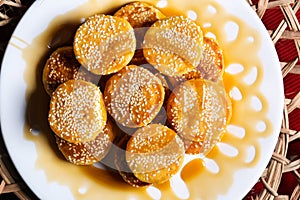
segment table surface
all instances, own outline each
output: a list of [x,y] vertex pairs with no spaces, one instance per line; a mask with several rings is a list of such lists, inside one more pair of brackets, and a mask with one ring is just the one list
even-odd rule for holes
[[[275,44],[276,49],[283,67],[287,63],[295,60],[296,64],[286,76],[284,76],[284,84],[286,100],[286,104],[289,105],[293,99],[298,101],[296,107],[292,112],[288,112],[288,130],[294,130],[299,133],[300,129],[300,98],[298,97],[300,93],[300,70],[299,66],[300,62],[294,59],[300,58],[299,53],[299,45],[297,41],[300,37],[299,30],[293,30],[292,27],[288,27],[284,34],[281,37]],[[299,1],[292,1],[277,0],[269,2],[262,0],[254,0],[249,2],[261,17],[264,24],[271,35],[277,28],[287,15],[286,11],[283,7],[286,5],[292,7]],[[2,61],[3,55],[9,39],[19,20],[26,10],[35,0],[24,0],[20,2],[24,5],[20,8],[8,9],[7,6],[5,12],[14,16],[15,18],[8,24],[4,26],[0,26],[0,64]],[[293,192],[295,187],[300,184],[300,178],[294,175],[294,173],[299,174],[300,162],[298,163],[299,167],[295,171],[288,173],[284,173],[281,179],[281,183],[277,191],[278,195],[282,195],[287,199]],[[289,144],[289,146],[286,157],[292,161],[300,159],[300,146],[299,135],[298,138]],[[245,200],[249,200],[262,192],[266,186],[263,179],[257,181],[258,182],[244,199]],[[18,199],[15,195],[11,193],[0,194],[0,199]],[[25,190],[30,199],[35,199],[34,194],[25,185],[21,184],[21,189]],[[0,155],[8,155],[5,151],[2,139],[0,139],[0,146],[1,147]],[[17,173],[13,171],[14,175],[13,175],[17,182],[23,182]],[[300,20],[300,12],[296,12],[294,17]],[[11,165],[11,170],[14,171],[13,165]],[[0,6],[0,12],[4,12],[3,11]],[[7,156],[8,162],[11,162]],[[19,2],[18,0],[11,2]],[[0,5],[4,1],[0,1]],[[296,20],[296,24],[300,24]],[[2,179],[0,178],[0,184]]]

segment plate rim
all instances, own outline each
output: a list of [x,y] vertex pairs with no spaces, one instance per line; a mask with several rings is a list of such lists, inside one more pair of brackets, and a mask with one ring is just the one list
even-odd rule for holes
[[[12,156],[13,154],[10,147],[8,147],[7,139],[5,139],[5,134],[3,130],[3,109],[4,105],[2,103],[2,95],[1,96],[0,101],[0,117],[1,133],[7,150],[12,160],[15,167],[20,175],[24,181],[32,191],[39,197],[41,196],[37,195],[36,189],[32,189],[32,184],[28,184],[28,180],[26,180],[20,172],[20,166],[16,166],[15,161],[15,156]],[[35,8],[46,1],[52,1],[50,0],[37,0],[30,6],[18,24],[12,35],[13,36],[20,29],[18,29],[23,23],[24,19],[28,18],[28,17],[33,10]],[[4,87],[3,78],[2,79],[3,73],[4,65],[7,61],[9,52],[12,47],[10,43],[12,39],[10,39],[5,51],[1,65],[0,80],[0,95],[1,93],[2,94],[2,89]],[[281,83],[277,85],[281,88],[278,88],[281,95],[278,95],[280,99],[281,105],[279,106],[281,111],[282,109],[283,111],[284,99],[284,92],[283,81],[281,78]],[[277,68],[280,64],[278,56],[275,47],[269,50],[273,52],[272,54],[275,55],[278,64]],[[253,10],[252,9],[253,13],[250,15],[254,16],[254,13],[257,22],[259,21],[260,26],[264,26],[263,25],[259,18]],[[279,136],[281,124],[276,127],[275,127],[273,132],[277,131],[276,135]],[[238,3],[244,4],[244,7],[246,7],[247,3],[240,0],[231,0],[236,2],[241,1]],[[270,146],[273,146],[272,151],[273,152],[277,142],[277,140],[275,141],[272,142],[274,143]],[[265,166],[268,164],[269,160],[265,160]],[[81,0],[77,1],[83,3],[87,0]],[[272,43],[271,38],[267,38],[268,41]],[[283,113],[281,112],[280,118],[282,119]],[[221,2],[221,0],[216,0],[217,2]],[[264,28],[266,35],[267,31],[267,30]],[[279,75],[279,71],[275,74]],[[276,125],[273,124],[273,126],[276,126]],[[259,178],[259,175],[256,177]],[[250,8],[249,6],[249,10],[251,10]],[[271,158],[271,154],[269,157]],[[67,1],[70,2],[72,1]],[[242,194],[245,195],[247,194]]]

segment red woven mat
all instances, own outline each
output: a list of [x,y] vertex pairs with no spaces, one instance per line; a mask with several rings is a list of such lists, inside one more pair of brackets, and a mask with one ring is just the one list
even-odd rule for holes
[[[300,25],[298,19],[300,22],[300,0],[247,0],[252,7],[257,13],[266,27],[274,43],[283,68],[284,84],[286,100],[285,116],[283,120],[283,124],[277,147],[268,167],[258,182],[244,199],[245,200],[259,199],[260,200],[300,200],[300,135],[300,60]],[[0,177],[0,192],[3,187],[6,194],[1,194],[0,199],[34,199],[35,197],[26,186],[14,168],[6,152],[0,151],[0,171],[8,167],[9,173],[1,173],[3,178]],[[34,0],[0,0],[0,6],[7,1],[23,6],[12,9],[12,7],[6,6],[4,8],[9,18],[6,26],[0,26],[0,64],[6,46],[10,36],[20,18],[25,11]],[[287,24],[280,34],[276,32],[283,22]],[[0,140],[0,146],[3,146],[1,139]]]
[[[281,136],[293,137],[294,135],[290,134],[293,130],[295,134],[300,131],[300,104],[299,100],[300,92],[300,72],[299,63],[300,55],[299,46],[300,36],[299,32],[300,28],[298,20],[300,19],[299,2],[298,0],[276,0],[272,1],[264,0],[253,0],[252,2],[249,0],[248,2],[253,5],[253,9],[257,12],[269,33],[273,41],[283,68],[283,76],[286,101],[286,115],[283,123]],[[300,142],[298,136],[296,140],[289,142],[289,139],[281,141],[287,141],[285,156],[281,155],[281,163],[285,158],[288,162],[279,166],[283,168],[289,165],[288,163],[294,162],[296,166],[293,170],[278,175],[277,180],[274,177],[270,182],[270,175],[265,178],[266,175],[262,175],[262,177],[245,198],[245,200],[255,199],[253,198],[260,199],[299,200],[300,196],[300,189],[299,185],[300,181],[299,174],[300,163],[296,162],[300,157]],[[279,34],[275,33],[284,22],[288,26]],[[272,159],[269,165],[270,167],[276,156],[276,149]],[[295,106],[290,105],[292,101]],[[291,63],[291,68],[287,65]],[[287,133],[283,133],[285,128]],[[280,143],[280,137],[278,143]],[[276,184],[273,182],[279,182]]]

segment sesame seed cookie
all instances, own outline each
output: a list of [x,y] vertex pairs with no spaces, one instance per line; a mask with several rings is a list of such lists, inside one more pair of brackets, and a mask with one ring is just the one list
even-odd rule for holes
[[51,128],[56,135],[65,140],[69,142],[76,143],[88,142],[96,138],[97,135],[104,129],[106,122],[107,118],[107,114],[106,112],[102,94],[99,88],[95,85],[89,82],[81,80],[70,80],[58,86],[58,88],[54,91],[50,101],[50,108],[48,116],[48,120]]
[[[187,139],[183,139],[187,155],[188,154],[197,154],[202,153],[204,152],[202,148],[203,146],[203,140],[197,141],[195,141]],[[226,94],[225,96],[226,100],[226,124],[229,124],[232,114],[232,105],[230,97]],[[219,137],[221,137],[222,133],[220,133]],[[204,140],[204,137],[203,138]]]
[[199,78],[203,78],[208,80],[215,81],[219,80],[223,75],[224,71],[224,68],[223,53],[218,43],[215,39],[211,38],[204,37],[204,40],[202,57],[199,64],[196,69],[188,73],[183,75],[183,79],[187,80]]
[[160,79],[156,76],[146,69],[133,65],[131,65],[126,67],[119,72],[114,75],[107,81],[106,86],[104,92],[104,99],[107,110],[110,114],[117,122],[126,127],[135,128],[144,126],[150,123],[156,116],[159,112],[162,106],[164,101],[165,91]]
[[42,79],[45,91],[51,96],[54,91],[60,84],[72,79],[77,79],[89,81],[94,83],[98,83],[99,77],[89,72],[83,67],[82,68],[80,64],[75,57],[73,50],[73,47],[69,46],[61,47],[55,50],[50,56],[47,60],[45,65],[43,71]]
[[199,152],[204,153],[208,152],[220,138],[224,132],[226,125],[226,97],[224,87],[221,82],[216,83],[208,80],[200,79],[192,79],[183,83],[176,88],[170,96],[167,106],[167,117],[170,125],[185,142],[191,141],[193,145],[199,147]]
[[157,21],[152,25],[146,33],[144,38],[143,49],[143,53],[146,60],[162,73],[166,75],[173,76],[179,76],[183,74],[187,73],[195,69],[199,65],[200,61],[202,55],[203,35],[201,28],[195,22],[188,18],[181,16],[171,16]]
[[159,184],[168,181],[172,176],[178,172],[182,165],[184,158],[184,146],[183,142],[179,136],[171,129],[165,126],[158,124],[152,124],[146,126],[139,129],[134,133],[130,139],[127,144],[126,153],[126,160],[129,167],[137,178],[142,181],[153,184]]
[[131,25],[134,28],[136,40],[137,41],[136,46],[136,50],[135,54],[130,63],[133,64],[139,65],[147,63],[143,55],[142,44],[146,32],[151,25],[159,19],[165,18],[165,16],[162,12],[152,5],[144,2],[132,2],[120,8],[114,15],[115,16],[123,18],[127,20]]
[[130,137],[129,135],[125,135],[125,136],[121,138],[121,139],[117,144],[117,149],[115,152],[115,159],[114,161],[116,168],[123,179],[124,181],[134,187],[140,187],[149,186],[150,184],[151,183],[147,183],[140,180],[135,176],[127,164],[126,159],[126,152],[127,142],[129,141]]
[[159,19],[165,18],[165,15],[160,11],[152,5],[144,2],[134,2],[126,5],[120,8],[114,15],[115,16],[123,18],[127,20],[131,25],[134,28],[149,27],[155,22]]
[[56,142],[59,149],[67,160],[72,163],[78,165],[91,165],[101,160],[106,156],[110,149],[112,145],[112,143],[115,137],[115,133],[113,132],[113,128],[111,122],[108,120],[104,129],[99,133],[95,139],[88,142],[82,143],[77,143],[77,144],[69,142],[57,136],[56,137]]
[[176,76],[172,77],[168,76],[167,79],[168,80],[170,84],[170,88],[173,89],[185,81],[193,79],[205,79],[210,80],[215,82],[221,80],[224,73],[224,66],[223,53],[218,43],[215,39],[206,37],[204,37],[203,51],[201,61],[200,59],[200,64],[193,70],[189,72],[179,76]]
[[133,28],[127,20],[113,16],[101,14],[97,14],[90,17],[77,29],[73,43],[75,56],[80,63],[90,71],[99,75],[106,75],[117,72],[127,65],[133,57],[136,45],[136,41]]

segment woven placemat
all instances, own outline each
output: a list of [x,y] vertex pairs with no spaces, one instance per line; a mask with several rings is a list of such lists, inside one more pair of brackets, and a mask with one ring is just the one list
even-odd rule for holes
[[[298,15],[300,7],[300,0],[246,0],[255,11],[265,25],[275,46],[281,62],[285,91],[285,95],[284,116],[282,120],[282,128],[278,140],[277,145],[269,164],[255,186],[251,190],[244,200],[300,200],[300,66],[299,62],[300,58],[300,11]],[[12,163],[5,148],[2,137],[0,137],[0,199],[38,199],[26,185],[16,170]],[[34,0],[0,0],[0,64],[2,61],[3,55],[9,39],[17,23],[24,13]]]

